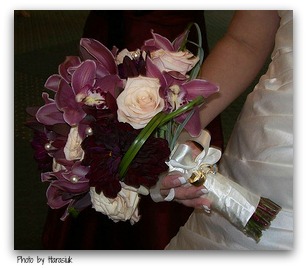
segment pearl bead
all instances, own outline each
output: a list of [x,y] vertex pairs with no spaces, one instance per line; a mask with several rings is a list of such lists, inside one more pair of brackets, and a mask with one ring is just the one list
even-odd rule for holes
[[70,177],[70,181],[73,183],[77,183],[80,179],[79,176],[75,175],[73,175]]
[[52,147],[51,143],[46,143],[44,147],[46,151],[47,150],[48,151],[52,149]]
[[87,135],[91,136],[93,133],[93,132],[92,128],[88,127],[87,127],[85,131],[86,135]]

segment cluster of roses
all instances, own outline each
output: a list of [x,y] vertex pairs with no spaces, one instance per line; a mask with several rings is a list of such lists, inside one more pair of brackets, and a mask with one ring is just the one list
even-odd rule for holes
[[[165,163],[171,153],[165,138],[151,137],[146,142],[129,168],[124,181],[119,180],[118,168],[122,158],[138,134],[156,114],[162,111],[171,112],[200,95],[206,97],[218,90],[216,86],[204,80],[190,79],[188,73],[200,60],[187,50],[180,50],[181,45],[186,41],[188,32],[184,32],[172,42],[160,35],[152,32],[152,39],[145,41],[143,47],[132,52],[125,49],[119,52],[115,48],[111,51],[98,41],[91,39],[80,39],[80,56],[70,56],[58,67],[58,74],[50,75],[44,86],[55,94],[52,99],[47,92],[43,92],[44,106],[27,110],[34,118],[27,124],[36,131],[32,143],[35,153],[35,157],[43,171],[41,179],[50,183],[47,191],[48,205],[55,209],[68,206],[62,220],[70,213],[79,211],[90,205],[115,221],[130,219],[133,223],[139,219],[137,208],[140,194],[148,194],[148,189],[156,183],[160,173],[166,171],[168,167]],[[193,115],[185,127],[193,136],[200,132],[200,123],[197,106]],[[180,123],[186,118],[184,114],[175,119]]]

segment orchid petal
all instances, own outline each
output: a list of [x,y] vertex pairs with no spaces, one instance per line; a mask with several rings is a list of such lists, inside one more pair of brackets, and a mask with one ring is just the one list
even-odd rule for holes
[[57,92],[59,85],[59,84],[61,80],[62,79],[60,75],[56,74],[52,75],[47,79],[44,86],[46,87],[46,88],[55,92]]
[[50,184],[46,192],[46,196],[48,201],[47,204],[53,209],[58,209],[70,203],[71,201],[70,199],[66,200],[63,200],[62,197],[62,192],[58,187],[54,187],[54,183]]
[[185,31],[176,38],[172,43],[172,45],[174,49],[174,51],[179,51],[180,48],[182,44],[187,38],[189,31],[185,30],[187,31]]
[[99,79],[99,77],[103,77],[109,75],[110,75],[110,73],[108,69],[104,66],[97,62],[96,63],[96,75]]
[[105,92],[110,92],[112,96],[116,98],[116,90],[118,87],[123,88],[123,81],[116,75],[109,75],[107,76],[106,76],[97,80],[95,86],[96,88],[100,88]]
[[76,95],[81,92],[82,89],[87,86],[94,86],[96,73],[96,63],[91,60],[87,60],[81,64],[72,75],[72,80],[71,85],[75,95]]
[[[202,128],[201,127],[200,117],[199,112],[199,108],[197,107],[195,107],[195,112],[185,126],[186,131],[193,137],[197,137],[200,133]],[[176,120],[177,122],[182,123],[188,114],[186,113],[182,115],[177,117]]]
[[65,80],[61,80],[59,87],[59,89],[55,96],[55,101],[57,105],[58,109],[63,111],[63,107],[64,108],[68,106],[73,108],[74,107],[77,105],[75,99],[75,95],[71,87]]
[[83,111],[81,107],[79,107],[72,109],[68,107],[64,108],[63,109],[64,113],[63,116],[64,120],[71,126],[76,126],[86,115],[84,111]]
[[73,126],[77,124],[84,118],[85,114],[85,113],[82,109],[81,104],[77,103],[75,99],[75,95],[73,92],[71,87],[70,87],[63,79],[60,84],[59,90],[55,96],[55,99],[58,109],[64,112],[63,117],[65,121],[66,122],[71,126]]
[[73,165],[72,170],[72,172],[77,175],[81,177],[85,177],[85,176],[88,172],[90,168],[87,166],[83,166],[80,161],[78,161]]
[[182,84],[182,81],[184,81],[188,80],[187,76],[182,74],[182,73],[175,71],[168,71],[165,75],[165,76],[167,75],[177,80],[180,80]]
[[218,92],[219,88],[219,87],[212,83],[205,80],[198,79],[194,79],[196,80],[193,80],[181,85],[182,88],[187,92],[188,92],[189,99],[193,99],[196,97],[201,95],[202,96],[206,98],[212,94]]
[[159,79],[161,87],[164,88],[166,87],[167,83],[166,84],[166,79],[159,69],[158,68],[152,61],[149,57],[148,57],[146,61],[146,68],[147,72],[146,74],[148,77],[157,78]]
[[[61,190],[70,194],[79,194],[89,190],[89,181],[87,180],[80,180],[76,182],[71,182],[70,180],[66,180],[66,179],[64,180],[56,180],[51,183],[51,185]],[[73,175],[71,172],[70,175]]]
[[110,50],[98,41],[94,39],[82,38],[80,42],[80,52],[84,59],[95,59],[99,62],[112,74],[116,74],[117,70],[114,56]]
[[61,76],[66,82],[70,82],[71,78],[70,79],[71,74],[68,71],[69,68],[71,67],[80,65],[81,61],[81,60],[79,57],[75,56],[67,56],[65,60],[62,64],[59,65],[58,71]]
[[58,109],[55,103],[54,102],[52,103],[46,104],[37,110],[36,117],[37,121],[45,125],[53,125],[59,123],[64,123],[63,116],[63,115]]
[[45,104],[52,103],[54,102],[54,100],[50,98],[49,99],[49,94],[47,92],[43,92],[42,95],[43,101],[44,99]]
[[163,49],[169,51],[174,51],[174,49],[171,42],[165,37],[159,34],[157,34],[152,31],[152,35],[155,43],[155,46],[160,49]]

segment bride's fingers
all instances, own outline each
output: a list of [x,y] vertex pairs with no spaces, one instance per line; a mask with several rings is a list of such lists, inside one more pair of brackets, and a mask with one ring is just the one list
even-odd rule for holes
[[168,189],[181,186],[182,185],[186,183],[186,181],[182,174],[182,173],[175,171],[176,172],[171,172],[169,173],[162,179],[161,184],[161,188],[164,189]]
[[205,212],[210,213],[210,208],[211,204],[210,200],[207,199],[203,197],[199,197],[201,198],[189,199],[185,200],[181,200],[173,199],[177,202],[189,207],[192,207],[198,209],[203,209]]
[[[183,186],[174,188],[175,192],[175,199],[181,200],[192,199],[194,199],[203,196],[203,195],[208,193],[208,191],[204,186],[200,186],[198,187],[186,185],[187,186]],[[162,189],[161,187],[160,192],[162,196],[167,196],[170,190],[171,189]]]

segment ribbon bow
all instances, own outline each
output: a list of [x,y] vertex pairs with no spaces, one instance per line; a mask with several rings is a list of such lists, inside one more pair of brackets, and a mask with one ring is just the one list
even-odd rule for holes
[[[173,171],[176,170],[182,173],[184,177],[187,181],[196,186],[200,186],[205,182],[206,178],[206,174],[210,173],[214,174],[217,172],[217,168],[215,164],[218,162],[221,156],[221,150],[211,147],[210,148],[210,143],[211,137],[208,131],[203,130],[199,136],[195,137],[191,137],[188,133],[184,133],[173,150],[171,154],[169,162],[167,163],[169,167],[169,171]],[[197,155],[195,155],[195,150],[189,145],[185,143],[181,143],[180,140],[187,141],[191,141],[195,142],[200,145],[204,149]]]

